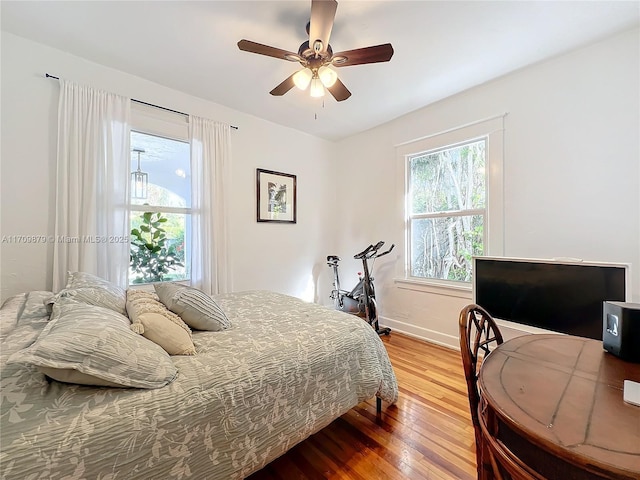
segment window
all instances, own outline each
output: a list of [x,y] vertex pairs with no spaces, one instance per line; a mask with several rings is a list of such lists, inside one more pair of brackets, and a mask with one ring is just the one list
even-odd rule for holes
[[408,204],[410,259],[410,276],[416,277],[469,282],[471,278],[472,256],[484,254],[485,184],[485,162],[486,138],[458,145],[408,156],[409,183]]
[[[136,177],[132,176],[131,181],[130,216],[131,238],[129,284],[147,283],[163,281],[181,281],[190,279],[191,196],[190,147],[186,139],[186,129],[178,134],[170,129],[162,128],[162,122],[145,122],[144,116],[138,115],[138,122],[134,121],[134,128],[148,125],[154,125],[145,132],[142,128],[131,131],[131,173],[139,171],[146,175],[146,188],[136,184]],[[182,138],[177,139],[157,134],[165,133]]]
[[398,146],[398,158],[402,161],[406,176],[403,190],[406,240],[405,245],[405,280],[410,281],[432,281],[455,284],[469,283],[472,279],[472,256],[490,255],[503,255],[502,196],[502,169],[503,115]]

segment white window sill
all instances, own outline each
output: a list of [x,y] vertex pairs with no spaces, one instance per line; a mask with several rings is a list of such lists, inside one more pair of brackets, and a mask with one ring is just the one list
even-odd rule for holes
[[464,283],[444,282],[403,278],[396,278],[394,281],[398,288],[420,292],[433,294],[450,296],[468,299],[472,299],[472,289],[471,284]]
[[185,280],[175,280],[171,281],[169,280],[161,282],[143,283],[137,283],[129,284],[128,288],[133,289],[138,289],[148,291],[154,291],[155,289],[154,284],[157,283],[169,283],[169,282],[183,285],[190,286],[191,284],[190,278]]

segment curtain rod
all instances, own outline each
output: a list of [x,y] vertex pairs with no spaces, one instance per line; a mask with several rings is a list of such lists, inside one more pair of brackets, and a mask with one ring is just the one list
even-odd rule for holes
[[[139,100],[135,99],[131,99],[131,101],[141,104],[161,109],[170,112],[182,115],[189,117],[190,114],[182,112],[165,107],[146,102]],[[54,76],[47,73],[45,73],[45,77],[54,79],[59,80],[59,77]],[[236,126],[230,125],[230,128],[237,130],[240,128]]]

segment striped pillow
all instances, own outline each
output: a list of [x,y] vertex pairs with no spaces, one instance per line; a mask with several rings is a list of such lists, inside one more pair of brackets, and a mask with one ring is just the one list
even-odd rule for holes
[[199,290],[191,287],[175,283],[168,282],[154,284],[155,290],[161,302],[171,311],[180,316],[187,325],[194,329],[200,330],[219,331],[229,328],[231,324],[224,312],[210,296]]

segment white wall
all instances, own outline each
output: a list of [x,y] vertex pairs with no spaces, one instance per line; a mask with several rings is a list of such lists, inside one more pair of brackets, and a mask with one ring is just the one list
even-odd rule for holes
[[[330,180],[335,144],[295,131],[85,60],[28,40],[2,32],[1,106],[2,110],[0,190],[0,234],[5,240],[1,246],[0,293],[2,300],[15,293],[37,289],[51,289],[53,244],[7,243],[12,235],[51,235],[54,230],[54,208],[58,82],[44,77],[45,72],[147,102],[238,126],[240,130],[232,131],[231,247],[230,256],[235,290],[270,289],[310,300],[327,298],[331,283],[330,272],[323,259],[334,243],[330,214],[334,195]],[[256,167],[298,175],[298,224],[256,223]]]
[[[640,93],[639,30],[634,30],[477,87],[337,144],[333,144],[75,57],[3,32],[2,37],[2,139],[0,235],[44,235],[52,233],[58,84],[42,77],[47,72],[149,102],[240,126],[233,135],[233,198],[231,204],[231,260],[235,290],[266,288],[326,303],[331,281],[324,259],[328,253],[342,256],[342,287],[352,287],[361,268],[351,255],[380,239],[399,246],[393,254],[377,262],[375,276],[383,322],[396,329],[456,347],[458,311],[471,300],[471,291],[427,288],[393,281],[402,275],[403,225],[399,207],[403,192],[397,190],[398,177],[405,174],[396,162],[395,145],[506,112],[504,175],[504,255],[523,257],[574,257],[597,261],[631,262],[634,301],[640,301]],[[1,299],[21,291],[50,288],[52,245],[1,244]],[[255,171],[257,167],[298,174],[298,225],[257,224],[255,220]]]
[[[632,263],[632,301],[640,301],[640,35],[636,29],[598,43],[519,71],[419,110],[389,123],[345,140],[339,144],[341,173],[339,204],[353,206],[343,211],[337,254],[345,257],[380,239],[403,247],[404,237],[400,203],[404,193],[398,188],[405,170],[396,162],[396,145],[507,112],[505,125],[504,186],[504,222],[504,256],[536,258],[573,257],[585,260]],[[403,275],[403,258],[399,247],[397,255],[380,262],[376,276],[377,294],[384,323],[396,329],[452,346],[458,346],[457,320],[460,309],[472,300],[470,290],[427,288],[393,281]],[[344,264],[345,276],[355,276],[358,267],[354,260]],[[367,203],[364,212],[354,207],[363,203]],[[362,176],[366,171],[366,182],[354,181]]]

